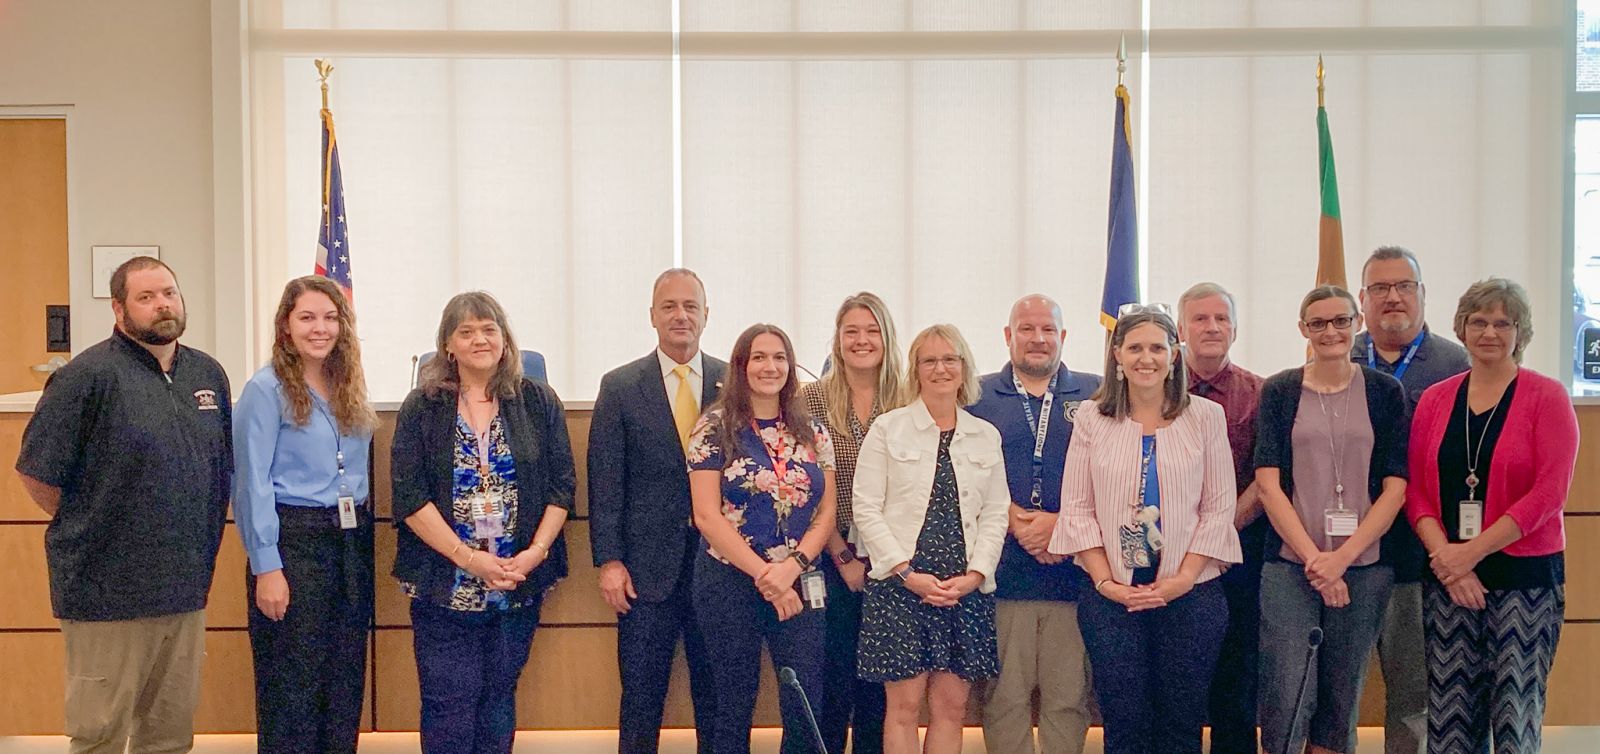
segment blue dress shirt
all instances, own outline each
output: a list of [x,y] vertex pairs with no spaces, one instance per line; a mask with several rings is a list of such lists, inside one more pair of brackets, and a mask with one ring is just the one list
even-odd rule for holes
[[371,431],[352,436],[339,433],[329,404],[313,391],[313,409],[309,422],[303,426],[295,424],[275,370],[269,365],[258,371],[243,388],[234,411],[233,446],[235,468],[233,512],[249,560],[251,572],[258,575],[283,568],[278,548],[279,524],[276,505],[335,508],[340,491],[337,455],[341,450],[344,457],[344,485],[360,505],[368,499]]

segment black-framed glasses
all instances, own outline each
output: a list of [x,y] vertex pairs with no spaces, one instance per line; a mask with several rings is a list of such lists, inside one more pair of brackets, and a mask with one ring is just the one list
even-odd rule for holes
[[1302,322],[1310,332],[1323,332],[1327,327],[1331,325],[1338,330],[1350,329],[1354,321],[1354,317],[1350,316],[1339,316],[1331,319],[1317,318]]
[[1408,280],[1395,283],[1374,283],[1366,286],[1365,289],[1368,295],[1378,298],[1386,298],[1391,291],[1397,291],[1403,296],[1410,296],[1415,294],[1421,285],[1418,281]]

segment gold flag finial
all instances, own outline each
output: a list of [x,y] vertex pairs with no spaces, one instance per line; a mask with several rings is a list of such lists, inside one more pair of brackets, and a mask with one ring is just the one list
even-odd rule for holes
[[1123,86],[1123,79],[1126,69],[1126,64],[1127,56],[1125,34],[1119,37],[1119,45],[1117,55],[1118,67],[1117,65],[1118,77],[1118,85]]
[[1319,54],[1317,66],[1317,82],[1318,108],[1324,107],[1324,99],[1325,95],[1324,88],[1324,84],[1325,70],[1322,56]]
[[328,109],[328,93],[329,91],[328,80],[335,67],[327,59],[316,59],[314,62],[319,74],[322,98],[322,109]]

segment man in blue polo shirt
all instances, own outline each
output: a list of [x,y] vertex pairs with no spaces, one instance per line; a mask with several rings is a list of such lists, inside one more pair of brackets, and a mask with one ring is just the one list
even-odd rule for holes
[[[1088,666],[1077,620],[1076,601],[1081,590],[1088,588],[1087,576],[1067,557],[1054,555],[1045,550],[1059,512],[1065,458],[1078,404],[1097,390],[1100,377],[1072,372],[1060,363],[1064,335],[1060,305],[1044,295],[1029,295],[1014,303],[1005,332],[1011,362],[998,372],[981,378],[981,399],[968,410],[1000,430],[1011,499],[1008,532],[996,574],[996,617],[1002,673],[985,688],[983,720],[986,750],[992,754],[1079,754],[1090,722]],[[1038,746],[1036,750],[1032,722],[1032,694],[1038,689]]]

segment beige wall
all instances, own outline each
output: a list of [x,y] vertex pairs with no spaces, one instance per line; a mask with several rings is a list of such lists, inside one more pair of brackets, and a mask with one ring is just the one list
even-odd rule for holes
[[69,257],[75,353],[107,336],[112,322],[108,301],[93,299],[89,287],[91,245],[157,245],[183,284],[190,317],[188,342],[207,351],[214,346],[213,177],[210,10],[207,0],[8,0],[0,4],[0,117],[46,106],[64,106],[68,123]]

